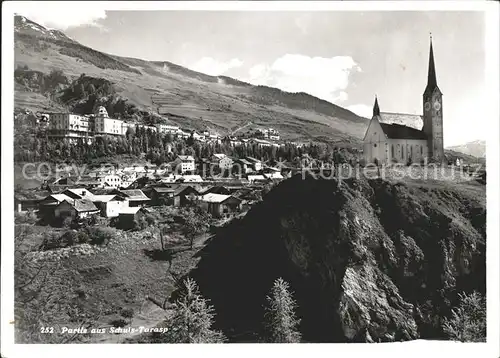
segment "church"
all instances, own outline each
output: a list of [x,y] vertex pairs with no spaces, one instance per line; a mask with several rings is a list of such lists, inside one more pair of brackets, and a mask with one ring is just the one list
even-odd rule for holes
[[417,115],[397,113],[389,113],[381,112],[376,97],[373,109],[373,116],[369,124],[363,140],[363,153],[366,163],[376,163],[380,164],[399,163],[407,164],[412,163],[421,163],[427,158],[428,162],[442,163],[444,159],[443,134],[442,93],[437,84],[432,42],[431,36],[427,85],[423,94],[423,116]]

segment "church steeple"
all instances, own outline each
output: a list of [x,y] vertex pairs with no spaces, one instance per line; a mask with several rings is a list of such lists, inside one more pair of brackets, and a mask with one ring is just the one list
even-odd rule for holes
[[375,96],[375,100],[373,110],[373,117],[378,116],[380,116],[380,108],[379,108],[377,96]]
[[432,42],[432,33],[430,36],[430,48],[429,57],[428,76],[428,80],[426,88],[424,92],[424,96],[427,96],[431,94],[436,88],[439,90],[437,83],[435,66]]

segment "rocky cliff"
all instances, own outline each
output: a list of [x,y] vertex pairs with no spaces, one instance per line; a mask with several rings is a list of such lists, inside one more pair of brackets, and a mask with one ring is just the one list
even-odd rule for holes
[[265,297],[276,278],[282,277],[290,283],[299,305],[298,314],[302,320],[300,329],[306,342],[381,342],[427,338],[442,338],[441,321],[456,303],[458,293],[476,290],[485,293],[485,210],[484,187],[469,185],[432,184],[428,183],[412,184],[392,183],[378,179],[370,180],[347,180],[340,184],[335,180],[317,180],[311,177],[303,179],[297,175],[276,187],[241,220],[235,221],[215,237],[201,253],[202,259],[191,275],[197,280],[204,295],[212,300],[217,312],[218,325],[234,341],[253,340],[245,334],[260,331]]

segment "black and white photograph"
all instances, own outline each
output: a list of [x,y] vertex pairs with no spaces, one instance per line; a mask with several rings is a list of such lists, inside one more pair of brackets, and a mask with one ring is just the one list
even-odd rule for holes
[[195,354],[222,356],[266,354],[307,354],[391,356],[433,354],[499,357],[499,182],[498,3],[483,1],[404,2],[350,1],[90,2],[10,2],[3,3],[2,21],[2,356],[44,355],[109,354],[153,355],[178,355],[199,344]]

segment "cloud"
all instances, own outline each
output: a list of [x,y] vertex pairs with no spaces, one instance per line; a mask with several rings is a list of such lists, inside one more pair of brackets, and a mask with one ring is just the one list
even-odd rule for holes
[[28,4],[31,6],[23,6],[17,13],[41,25],[50,29],[66,30],[71,27],[76,27],[85,25],[103,28],[103,26],[98,21],[106,18],[106,14],[105,10],[96,9],[95,7],[86,5],[76,4],[66,2],[56,3],[46,3],[41,6],[35,6],[36,4],[32,3]]
[[288,92],[303,92],[308,93],[322,99],[332,102],[341,102],[348,100],[348,95],[345,91],[349,83],[349,75],[355,71],[361,72],[360,68],[352,58],[348,56],[338,56],[330,58],[316,57],[310,57],[298,54],[287,54],[275,60],[271,65],[261,63],[254,66],[249,70],[249,78],[244,80],[250,83],[258,85],[265,85],[275,87]]
[[345,108],[356,114],[363,117],[367,118],[371,118],[373,113],[373,108],[370,106],[363,104],[357,104],[353,105],[350,105]]
[[211,57],[204,57],[189,67],[193,70],[210,75],[216,76],[221,75],[233,68],[237,68],[242,66],[243,62],[236,58],[234,58],[227,62],[221,62]]

